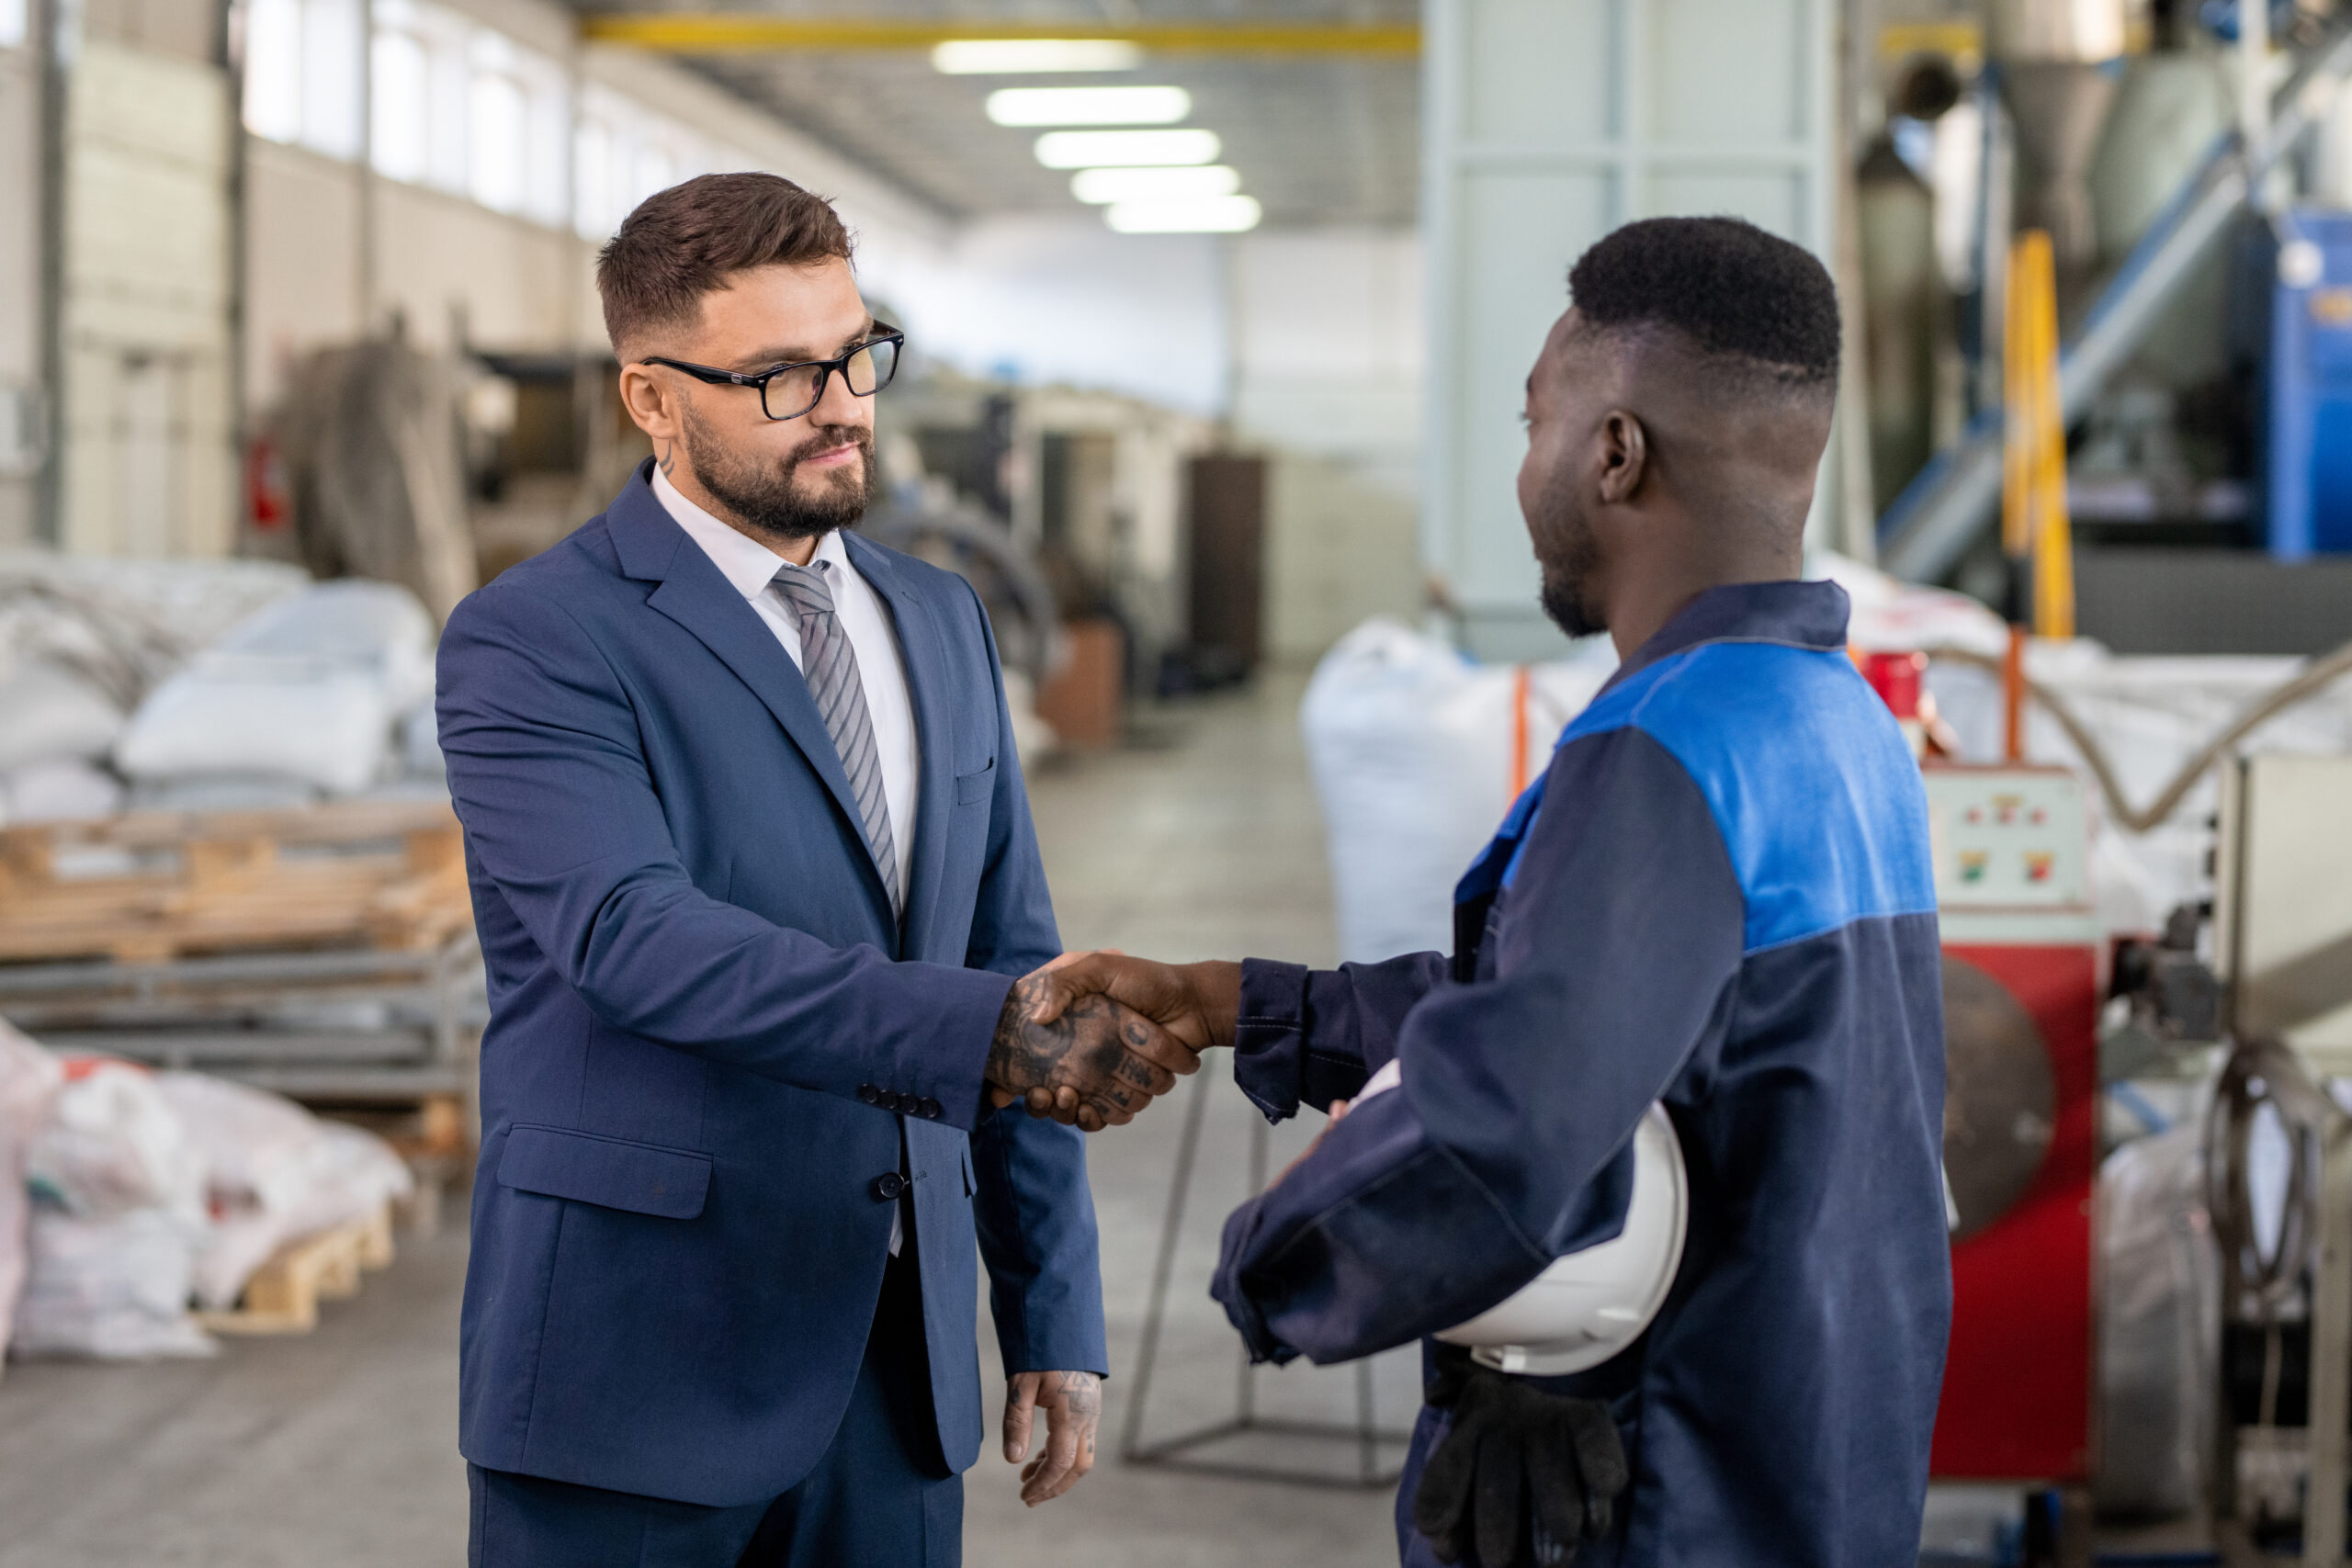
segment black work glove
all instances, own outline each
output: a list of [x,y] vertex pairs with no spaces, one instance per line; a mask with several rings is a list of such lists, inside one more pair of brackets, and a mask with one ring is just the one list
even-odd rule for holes
[[1480,1366],[1456,1346],[1438,1349],[1438,1368],[1426,1391],[1429,1404],[1453,1409],[1452,1427],[1425,1466],[1414,1504],[1415,1525],[1444,1563],[1460,1562],[1474,1541],[1481,1568],[1515,1568],[1527,1562],[1547,1568],[1570,1563],[1581,1540],[1599,1538],[1610,1529],[1612,1501],[1629,1484],[1629,1465],[1608,1404],[1544,1392],[1519,1378]]

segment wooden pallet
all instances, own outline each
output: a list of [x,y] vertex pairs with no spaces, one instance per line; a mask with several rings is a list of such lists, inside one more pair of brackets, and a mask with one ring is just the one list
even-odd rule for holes
[[134,814],[95,822],[33,825],[0,830],[0,963],[102,957],[127,964],[160,963],[198,953],[337,946],[413,950],[435,948],[471,925],[460,829],[446,802],[345,804],[276,811]]
[[318,1325],[320,1302],[348,1299],[358,1292],[363,1271],[383,1269],[393,1260],[395,1250],[389,1206],[366,1218],[292,1243],[262,1266],[248,1281],[236,1309],[196,1314],[198,1323],[210,1333],[233,1336],[278,1336],[309,1333]]

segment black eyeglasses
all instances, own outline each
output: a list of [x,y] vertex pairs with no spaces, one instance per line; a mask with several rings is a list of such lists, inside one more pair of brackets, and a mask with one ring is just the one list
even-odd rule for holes
[[750,387],[759,390],[764,417],[778,422],[797,418],[812,410],[822,399],[830,374],[840,373],[853,396],[869,397],[891,382],[905,338],[899,330],[877,322],[873,334],[860,344],[833,358],[775,366],[757,373],[741,373],[652,355],[639,363],[673,367],[708,384]]

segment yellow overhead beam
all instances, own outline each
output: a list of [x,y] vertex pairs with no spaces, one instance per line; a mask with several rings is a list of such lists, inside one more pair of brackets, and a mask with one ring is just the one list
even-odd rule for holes
[[1251,23],[1139,24],[1125,27],[1066,23],[979,22],[793,17],[753,12],[676,13],[592,14],[582,17],[582,35],[590,39],[681,53],[916,51],[956,40],[1012,39],[1116,39],[1154,52],[1242,55],[1327,55],[1413,56],[1420,50],[1419,26]]

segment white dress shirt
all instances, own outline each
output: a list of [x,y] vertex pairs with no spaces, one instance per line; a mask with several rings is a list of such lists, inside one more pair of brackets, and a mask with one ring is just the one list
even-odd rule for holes
[[[876,744],[897,862],[895,874],[899,908],[904,908],[909,892],[918,790],[920,750],[908,685],[891,615],[876,593],[852,564],[838,531],[823,536],[811,560],[831,563],[827,576],[838,620],[854,653]],[[666,510],[753,608],[798,669],[803,667],[802,643],[792,612],[770,585],[783,558],[763,544],[726,524],[684,496],[657,467],[651,487]]]
[[[838,531],[824,535],[810,560],[831,563],[826,574],[839,622],[854,650],[874,734],[897,862],[895,874],[899,908],[904,909],[909,890],[919,774],[919,744],[904,669],[891,617],[873,588],[852,565]],[[783,558],[685,498],[656,466],[651,487],[663,507],[763,621],[797,667],[805,670],[801,640],[793,613],[771,586]],[[893,1258],[900,1254],[910,1190],[893,1208],[888,1250]]]

